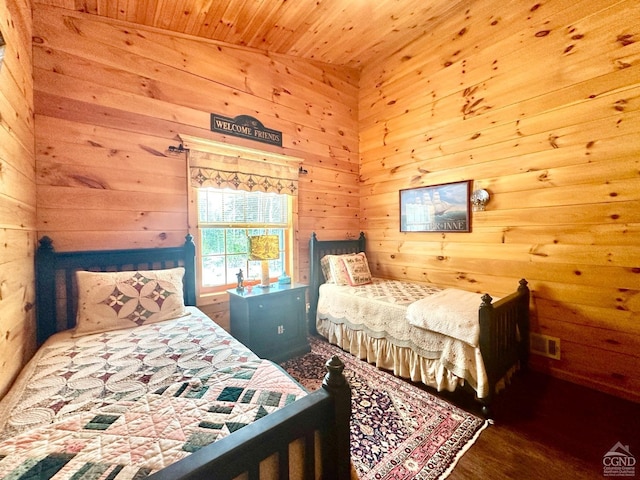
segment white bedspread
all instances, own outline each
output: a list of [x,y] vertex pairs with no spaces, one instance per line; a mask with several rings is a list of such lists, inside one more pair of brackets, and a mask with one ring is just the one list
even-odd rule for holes
[[482,302],[482,294],[455,289],[445,289],[425,298],[415,301],[408,307],[406,317],[409,323],[416,327],[455,338],[475,347],[479,347],[479,327],[478,316],[479,308]]
[[[420,300],[437,294],[444,290],[434,286],[374,278],[372,284],[354,287],[331,284],[321,284],[317,313],[317,331],[331,342],[380,367],[391,370],[397,375],[420,381],[441,390],[454,390],[458,384],[469,383],[476,391],[480,399],[489,394],[488,380],[479,347],[451,336],[417,327],[408,322],[406,317],[409,306]],[[478,316],[477,309],[480,304],[479,300],[476,305],[476,323]]]

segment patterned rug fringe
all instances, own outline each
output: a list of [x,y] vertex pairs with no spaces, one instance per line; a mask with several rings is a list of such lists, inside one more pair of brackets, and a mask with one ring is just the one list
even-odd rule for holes
[[454,459],[451,464],[440,478],[440,480],[446,479],[452,472],[454,468],[458,462],[464,455],[475,443],[480,436],[480,435],[489,425],[493,424],[493,420],[486,420],[482,426],[478,429],[474,435],[468,442],[456,455]]
[[489,422],[386,372],[367,363],[317,337],[310,337],[312,351],[308,354],[285,362],[281,365],[308,390],[319,389],[324,372],[324,363],[334,355],[338,355],[345,364],[345,374],[352,387],[351,452],[354,466],[361,480],[383,479],[390,480],[443,480],[450,474],[461,457],[476,441]]

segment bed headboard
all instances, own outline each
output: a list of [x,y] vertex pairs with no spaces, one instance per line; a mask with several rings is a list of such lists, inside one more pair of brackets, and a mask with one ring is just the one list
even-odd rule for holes
[[184,246],[140,249],[59,252],[55,252],[52,239],[46,236],[41,238],[35,257],[36,277],[36,303],[37,337],[38,345],[42,344],[47,338],[58,331],[72,328],[75,324],[77,305],[77,289],[75,271],[82,270],[105,272],[162,269],[182,266],[186,269],[183,281],[185,305],[196,305],[195,245],[192,236],[187,234]]
[[314,334],[316,333],[316,313],[318,301],[320,285],[325,282],[320,262],[323,256],[330,254],[338,255],[341,254],[365,252],[365,236],[362,231],[357,239],[335,240],[328,240],[322,241],[318,240],[315,231],[311,237],[309,246],[310,258],[309,289],[309,308],[308,315],[309,331]]

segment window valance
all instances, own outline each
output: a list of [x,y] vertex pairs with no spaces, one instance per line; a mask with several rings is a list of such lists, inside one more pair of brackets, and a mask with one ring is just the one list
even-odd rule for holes
[[245,149],[202,139],[181,135],[180,137],[188,151],[189,174],[191,185],[196,188],[208,187],[237,189],[238,190],[271,192],[293,195],[297,195],[298,189],[298,173],[301,159],[288,157],[255,150]]

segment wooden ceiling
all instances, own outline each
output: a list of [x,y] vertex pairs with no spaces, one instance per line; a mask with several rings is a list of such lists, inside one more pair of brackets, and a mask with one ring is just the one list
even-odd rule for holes
[[359,69],[370,62],[377,61],[395,52],[429,32],[435,23],[439,23],[454,11],[458,11],[469,4],[469,0],[199,0],[35,0],[36,5],[40,3],[55,6],[229,43]]

